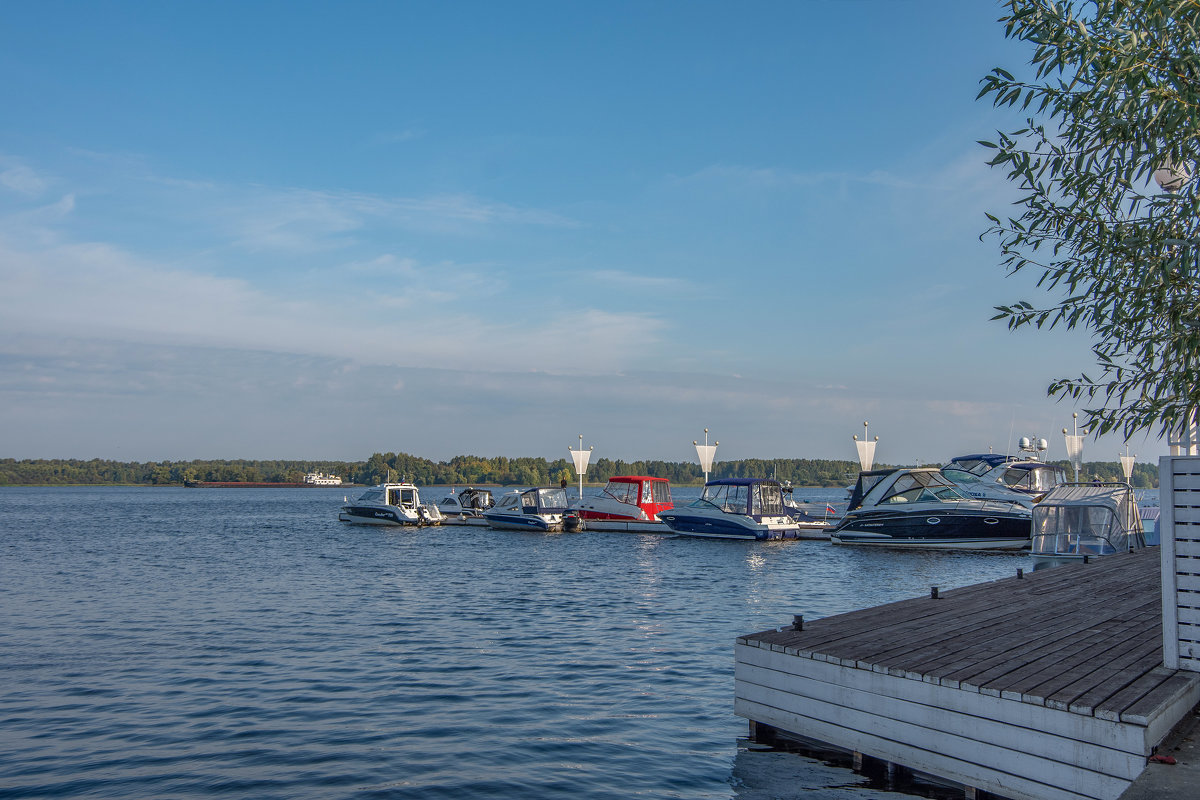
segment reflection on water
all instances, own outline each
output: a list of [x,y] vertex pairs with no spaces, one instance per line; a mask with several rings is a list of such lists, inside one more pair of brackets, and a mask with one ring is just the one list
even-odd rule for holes
[[[709,798],[752,797],[785,771],[796,786],[841,792],[856,779],[794,754],[754,754],[737,746],[747,723],[733,715],[733,640],[739,635],[788,624],[797,612],[810,619],[927,593],[930,584],[948,588],[1004,577],[1029,564],[1026,556],[861,550],[811,540],[763,543],[604,533],[548,535],[453,527],[407,530],[358,528],[335,521],[345,490],[139,489],[0,489],[0,762],[0,794],[31,796],[328,798],[332,797],[459,798]],[[837,499],[841,490],[825,490],[813,499]]]

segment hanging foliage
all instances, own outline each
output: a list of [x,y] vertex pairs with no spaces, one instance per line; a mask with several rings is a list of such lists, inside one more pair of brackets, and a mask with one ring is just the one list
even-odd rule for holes
[[1031,67],[1022,78],[997,67],[983,80],[981,94],[997,106],[1020,108],[1028,117],[1025,127],[980,144],[994,151],[989,164],[1005,170],[1022,195],[1012,216],[987,215],[992,223],[985,235],[997,238],[1008,272],[1035,271],[1051,300],[1043,304],[1024,301],[997,307],[996,319],[1006,320],[1009,327],[1081,328],[1091,332],[1096,370],[1050,383],[1048,395],[1083,401],[1085,422],[1098,435],[1116,430],[1127,438],[1140,430],[1165,435],[1177,432],[1200,405],[1200,200],[1195,180],[1200,132],[1200,4],[1192,0],[1155,0],[1055,3],[1048,0],[1009,0],[1003,19],[1007,36],[1033,45]]

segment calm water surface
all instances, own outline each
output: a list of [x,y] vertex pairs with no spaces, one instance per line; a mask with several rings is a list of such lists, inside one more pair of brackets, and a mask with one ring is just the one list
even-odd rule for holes
[[[350,527],[335,520],[346,489],[3,488],[0,502],[0,797],[507,798],[740,798],[786,796],[768,785],[785,763],[790,790],[807,798],[879,797],[852,786],[858,778],[790,753],[767,766],[739,744],[747,723],[733,715],[733,640],[740,635],[788,624],[795,612],[811,619],[949,588],[1010,576],[1031,565],[1025,555],[871,551],[813,541],[760,543],[601,533],[545,535],[455,527],[408,530]],[[809,490],[809,498],[840,500],[842,490]],[[676,489],[677,503],[697,493]]]

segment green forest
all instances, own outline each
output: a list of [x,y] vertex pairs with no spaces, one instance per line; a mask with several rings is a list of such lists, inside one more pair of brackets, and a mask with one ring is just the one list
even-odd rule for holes
[[[457,456],[443,463],[403,453],[376,453],[365,461],[209,460],[146,462],[122,462],[107,460],[46,459],[28,460],[0,459],[0,486],[39,485],[182,485],[189,481],[301,482],[306,473],[317,472],[339,476],[347,483],[369,485],[400,478],[421,485],[544,485],[577,481],[571,461],[562,459]],[[814,459],[747,459],[715,463],[710,478],[771,477],[799,486],[824,487],[844,486],[854,481],[858,471],[858,462]],[[698,464],[688,462],[600,460],[590,463],[585,482],[602,484],[615,475],[641,474],[667,478],[675,485],[701,485],[704,477]],[[1080,479],[1122,480],[1119,462],[1089,462],[1084,464]],[[1136,488],[1155,488],[1159,485],[1157,464],[1137,463],[1131,481]],[[1060,462],[1072,474],[1069,463]]]

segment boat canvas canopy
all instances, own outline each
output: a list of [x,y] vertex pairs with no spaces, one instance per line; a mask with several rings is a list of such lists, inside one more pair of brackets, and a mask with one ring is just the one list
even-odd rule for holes
[[698,503],[711,503],[726,512],[754,516],[784,516],[781,485],[777,481],[758,479],[721,479],[708,482]]
[[671,504],[669,481],[664,478],[636,475],[610,477],[603,493],[617,500],[631,505],[646,504]]
[[527,513],[545,514],[550,513],[554,514],[563,513],[566,509],[568,504],[565,490],[558,487],[551,488],[536,488],[525,491],[521,496],[523,509]]
[[1126,484],[1100,484],[1102,485],[1061,484],[1047,494],[1033,509],[1031,555],[1074,557],[1105,555],[1132,550],[1145,546],[1145,537],[1140,515],[1132,489]]
[[975,454],[956,457],[945,466],[957,468],[976,475],[982,475],[997,466],[1014,461],[1012,457],[1001,454],[987,453],[989,454]]
[[1066,480],[1065,472],[1062,467],[1036,462],[1015,462],[1010,464],[1000,477],[999,482],[1012,489],[1034,493],[1040,493],[1047,492]]
[[635,506],[639,501],[639,483],[627,480],[610,479],[602,493],[620,502]]

